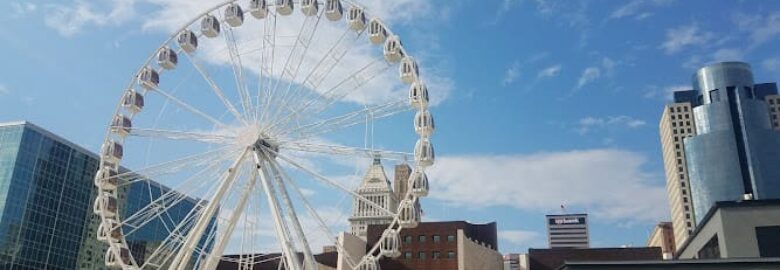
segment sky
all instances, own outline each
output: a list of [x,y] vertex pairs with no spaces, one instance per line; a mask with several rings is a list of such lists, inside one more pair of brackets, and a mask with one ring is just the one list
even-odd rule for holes
[[[689,89],[691,76],[700,66],[719,61],[745,61],[751,64],[757,82],[775,82],[780,76],[780,2],[752,0],[719,1],[699,0],[639,0],[623,1],[537,0],[449,1],[433,0],[360,1],[370,12],[382,18],[419,62],[433,100],[431,110],[436,120],[436,165],[429,169],[431,195],[423,201],[426,221],[463,220],[477,223],[498,222],[499,250],[506,253],[546,247],[544,214],[560,214],[562,204],[568,213],[587,212],[590,220],[591,242],[593,247],[644,246],[654,224],[669,219],[658,126],[659,118],[673,91]],[[0,121],[28,120],[93,151],[98,150],[116,105],[128,82],[156,48],[189,19],[215,4],[209,1],[174,0],[48,1],[9,1],[0,4],[8,13],[0,21]],[[371,140],[377,147],[411,152],[415,137],[411,127],[412,114],[377,124]],[[406,89],[384,77],[370,86],[371,91],[347,96],[343,108],[368,106],[406,97]],[[215,79],[230,84],[232,71],[217,49],[198,56],[215,74]],[[185,72],[177,77],[183,87],[167,85],[198,103],[217,99],[187,92],[208,87]],[[204,123],[190,124],[179,110],[159,114],[160,123],[193,130],[205,128]],[[355,146],[366,146],[363,126],[327,139]],[[361,44],[349,53],[354,65],[378,55]],[[336,26],[322,26],[313,41],[333,42],[337,36]],[[316,164],[319,159],[311,158],[312,165],[328,175],[346,175],[346,169]],[[235,33],[240,40],[250,40],[258,34],[245,27]],[[303,17],[299,13],[284,29],[295,34]],[[313,196],[329,197],[329,192],[312,188]],[[247,74],[260,72],[250,67]],[[306,58],[304,66],[313,64]]]

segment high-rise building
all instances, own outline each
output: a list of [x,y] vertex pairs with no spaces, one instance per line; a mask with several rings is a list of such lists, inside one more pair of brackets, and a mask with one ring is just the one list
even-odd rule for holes
[[[98,240],[96,234],[101,219],[91,211],[97,192],[93,182],[99,163],[99,156],[28,122],[0,123],[0,269],[105,269],[104,258],[107,246]],[[197,204],[197,200],[188,198],[167,212],[172,219],[153,220],[139,228],[139,232],[126,238],[136,259],[146,257],[168,234],[162,227],[164,222],[178,223],[189,210]],[[163,194],[170,189],[148,180],[134,182],[117,190],[119,204],[126,205],[124,214],[132,214],[134,210],[126,210],[149,202],[154,194]]]
[[547,215],[546,217],[548,234],[548,241],[550,249],[561,248],[589,248],[589,236],[588,229],[587,214],[563,214],[561,215]]
[[647,247],[660,247],[663,255],[663,259],[673,259],[676,248],[674,240],[673,226],[671,222],[661,222],[655,226],[647,242]]
[[394,179],[394,188],[393,188],[396,198],[396,200],[400,202],[406,194],[408,190],[408,180],[412,172],[411,168],[407,163],[403,163],[395,166]]
[[695,120],[693,115],[692,104],[685,99],[687,92],[675,93],[675,101],[679,101],[666,106],[660,122],[660,133],[665,169],[668,200],[670,206],[674,237],[678,246],[691,234],[694,228],[693,206],[688,175],[688,170],[683,143],[685,138],[696,135]]
[[780,132],[780,97],[775,83],[754,83],[751,67],[747,63],[735,62],[722,62],[703,67],[693,75],[693,90],[674,92],[674,103],[666,105],[660,126],[668,189],[676,246],[680,246],[692,233],[696,225],[716,202],[749,199],[771,199],[780,198],[780,165]]
[[[377,156],[369,168],[360,185],[355,192],[365,200],[361,200],[356,197],[353,200],[353,208],[352,215],[349,219],[351,227],[351,233],[359,237],[364,241],[366,240],[368,225],[377,224],[389,225],[393,220],[394,216],[387,212],[394,213],[398,206],[398,202],[380,160]],[[374,206],[381,206],[381,209]],[[366,202],[367,199],[371,203]]]

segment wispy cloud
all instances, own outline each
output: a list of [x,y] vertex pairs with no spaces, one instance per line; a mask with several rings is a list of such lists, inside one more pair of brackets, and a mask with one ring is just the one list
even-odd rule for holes
[[81,32],[85,26],[101,26],[111,24],[116,25],[124,22],[132,18],[135,13],[135,0],[113,0],[106,10],[102,10],[96,9],[91,2],[86,2],[81,0],[77,0],[67,4],[49,4],[45,6],[45,23],[48,27],[53,29],[63,36],[72,36]]
[[653,15],[653,13],[645,10],[655,7],[664,6],[671,4],[675,0],[632,0],[614,10],[610,15],[609,19],[619,19],[623,18],[632,17],[637,20],[641,20]]
[[710,43],[715,37],[714,33],[701,30],[697,24],[693,23],[692,24],[680,26],[667,30],[666,35],[666,39],[660,47],[668,54],[673,54],[679,52],[687,47],[694,46],[701,46]]
[[542,235],[541,233],[535,231],[521,230],[500,230],[498,234],[499,239],[503,240],[511,244],[521,246],[529,246],[536,243]]
[[510,67],[504,72],[504,76],[502,80],[502,86],[506,86],[510,85],[516,81],[519,77],[520,75],[520,69],[521,67],[519,62],[514,62],[511,67]]
[[[524,210],[543,212],[551,211],[563,204],[587,209],[601,220],[657,221],[667,215],[665,189],[663,185],[648,184],[652,182],[661,183],[662,175],[655,176],[643,169],[646,163],[646,157],[637,153],[613,149],[592,149],[592,150],[558,152],[520,155],[449,156],[439,158],[436,165],[430,169],[429,177],[436,180],[431,182],[436,192],[430,194],[433,198],[458,205],[479,208],[494,206],[506,206]],[[490,179],[490,185],[472,179]]]
[[502,0],[497,10],[495,15],[492,20],[487,23],[491,25],[492,25],[496,24],[502,20],[506,14],[512,10],[512,9],[521,4],[521,0]]
[[779,36],[780,36],[780,12],[774,12],[770,14],[754,15],[739,14],[739,16],[735,15],[733,20],[736,22],[739,29],[748,33],[751,43],[749,47],[751,49],[758,47]]
[[579,120],[577,130],[581,134],[586,134],[596,129],[613,128],[624,128],[633,129],[641,127],[647,124],[645,121],[628,116],[624,115],[618,116],[596,117],[586,117]]
[[0,96],[2,96],[6,95],[10,93],[10,91],[7,87],[6,85],[2,84],[0,84]]
[[602,75],[601,71],[599,67],[589,67],[584,70],[577,83],[577,88],[581,88],[590,83],[596,80],[602,76]]
[[672,85],[663,87],[653,86],[649,86],[643,96],[645,98],[652,99],[659,98],[665,101],[673,101],[673,93],[679,91],[690,90],[692,87],[685,85],[681,84],[679,85]]
[[550,78],[555,77],[559,75],[562,69],[562,65],[560,64],[556,64],[541,70],[536,77],[540,79],[545,78]]
[[14,17],[19,17],[35,12],[38,8],[37,4],[26,2],[13,2],[11,3],[12,13]]
[[615,73],[615,69],[620,63],[608,57],[603,57],[599,62],[592,66],[585,68],[579,78],[576,85],[575,90],[579,89],[605,76],[611,76]]
[[762,61],[761,66],[766,70],[772,72],[780,70],[780,58],[776,57],[771,57],[773,58],[769,58]]

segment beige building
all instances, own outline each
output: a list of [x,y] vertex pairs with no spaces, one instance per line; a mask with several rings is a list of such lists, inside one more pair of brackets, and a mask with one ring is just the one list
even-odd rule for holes
[[693,110],[690,103],[673,103],[666,106],[660,122],[660,137],[662,146],[667,186],[668,199],[670,206],[673,231],[675,246],[680,246],[690,235],[695,227],[693,208],[684,147],[684,139],[696,135],[695,121],[693,115]]
[[676,247],[674,239],[673,226],[671,222],[661,222],[655,226],[647,242],[647,247],[660,247],[662,251],[663,258],[666,260],[673,259],[674,253],[676,251]]
[[[365,241],[368,225],[377,224],[389,225],[395,217],[386,211],[388,210],[394,214],[398,207],[398,201],[379,158],[375,158],[372,164],[369,168],[360,185],[355,192],[366,200],[361,200],[356,197],[353,200],[353,208],[352,215],[349,219],[352,234],[357,236]],[[374,207],[379,205],[381,208]],[[365,202],[367,200],[373,203]]]

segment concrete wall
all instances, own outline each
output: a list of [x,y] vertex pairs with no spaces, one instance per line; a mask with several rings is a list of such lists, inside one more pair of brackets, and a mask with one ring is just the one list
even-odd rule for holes
[[462,230],[458,230],[457,234],[458,250],[458,270],[499,270],[503,269],[503,259],[501,254],[494,250],[481,245],[467,238]]
[[[361,238],[350,233],[343,232],[339,234],[338,239],[339,245],[341,245],[352,260],[353,260],[356,265],[366,253],[366,242],[361,239]],[[354,266],[350,266],[348,262],[346,254],[339,252],[337,262],[337,270],[352,270]]]

